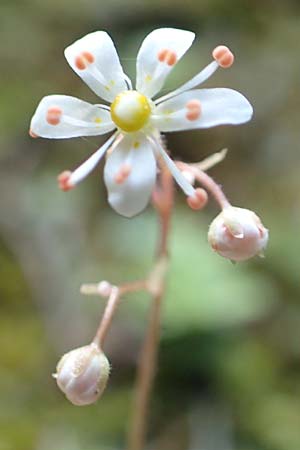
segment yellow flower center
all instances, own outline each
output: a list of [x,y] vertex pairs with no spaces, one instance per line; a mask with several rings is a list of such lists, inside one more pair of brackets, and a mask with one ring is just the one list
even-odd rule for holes
[[121,129],[126,132],[134,132],[139,130],[144,127],[148,120],[150,116],[151,112],[151,107],[147,98],[147,97],[133,90],[128,90],[130,91],[125,91],[117,95],[115,99],[111,105],[111,117],[115,124]]

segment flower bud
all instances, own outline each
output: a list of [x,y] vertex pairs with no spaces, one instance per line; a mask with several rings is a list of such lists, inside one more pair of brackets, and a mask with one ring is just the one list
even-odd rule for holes
[[209,228],[208,235],[208,240],[213,249],[220,255],[233,261],[241,261],[246,260],[256,255],[263,256],[263,251],[267,244],[268,240],[268,230],[262,224],[258,216],[253,212],[247,209],[229,206],[227,207],[214,219]]
[[106,357],[96,344],[92,344],[78,348],[67,353],[62,357],[57,366],[57,372],[54,376],[59,387],[70,401],[75,405],[86,405],[94,403],[100,396],[105,388],[109,376],[110,366]]

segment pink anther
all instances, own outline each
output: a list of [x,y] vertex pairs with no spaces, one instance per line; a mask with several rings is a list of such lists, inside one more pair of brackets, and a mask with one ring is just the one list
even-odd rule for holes
[[29,130],[29,135],[33,138],[38,138],[39,136],[32,131],[32,129]]
[[131,167],[127,164],[123,164],[117,173],[114,178],[114,180],[117,184],[121,184],[125,182],[129,176],[131,172]]
[[172,66],[176,64],[177,60],[177,55],[173,50],[167,49],[163,49],[158,52],[157,57],[160,62],[163,62],[170,66]]
[[74,186],[70,181],[70,177],[72,173],[71,171],[64,171],[57,177],[59,189],[60,188],[63,191],[68,191],[75,187]]
[[79,70],[83,70],[87,68],[88,64],[92,64],[94,61],[95,60],[94,55],[87,51],[83,51],[82,53],[78,55],[75,59],[75,65]]
[[62,109],[56,106],[53,106],[48,109],[46,117],[46,121],[51,125],[59,125],[62,113]]
[[215,48],[212,53],[213,58],[215,59],[222,68],[230,68],[234,61],[234,56],[232,52],[231,52],[229,48],[223,45],[220,45]]
[[196,99],[193,99],[188,102],[187,101],[186,107],[187,111],[186,116],[187,120],[192,121],[198,120],[201,115],[202,110],[201,109],[201,105],[200,101]]
[[207,203],[208,199],[208,195],[206,191],[202,188],[197,188],[195,191],[194,195],[187,198],[187,203],[190,208],[194,210],[199,210],[205,207]]

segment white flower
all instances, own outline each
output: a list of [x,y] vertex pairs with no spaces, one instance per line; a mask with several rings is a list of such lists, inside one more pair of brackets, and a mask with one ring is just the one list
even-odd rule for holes
[[109,203],[120,214],[131,217],[143,210],[147,205],[156,180],[157,167],[156,160],[162,158],[187,196],[194,196],[194,188],[180,172],[163,148],[159,133],[209,127],[224,124],[239,124],[250,120],[253,111],[251,105],[245,97],[236,91],[224,88],[208,89],[193,89],[213,75],[218,67],[229,67],[233,62],[233,55],[227,47],[219,46],[213,52],[214,61],[189,81],[174,91],[160,98],[153,100],[154,96],[160,91],[168,75],[191,45],[195,36],[193,32],[170,28],[163,28],[152,31],[145,39],[137,55],[137,71],[136,90],[132,89],[131,81],[124,73],[112,40],[106,32],[100,31],[89,34],[68,47],[65,51],[66,59],[72,68],[95,93],[109,103],[111,107],[101,104],[93,105],[73,97],[61,95],[50,95],[42,99],[32,119],[30,133],[32,137],[59,138],[70,138],[82,136],[100,135],[117,130],[92,156],[73,172],[64,172],[59,179],[61,189],[68,190],[85,178],[95,167],[108,149],[110,149],[104,171],[104,177],[108,192]]
[[78,348],[67,353],[62,357],[57,366],[57,372],[54,376],[60,389],[64,392],[67,398],[75,405],[85,405],[94,403],[99,398],[106,386],[110,370],[110,366],[106,357],[96,344],[92,343],[83,347]]
[[210,226],[208,234],[208,240],[214,251],[224,257],[234,261],[241,261],[249,259],[256,255],[262,256],[268,241],[268,230],[264,227],[259,218],[255,213],[250,210],[236,207],[229,206],[224,208],[222,212],[214,219]]

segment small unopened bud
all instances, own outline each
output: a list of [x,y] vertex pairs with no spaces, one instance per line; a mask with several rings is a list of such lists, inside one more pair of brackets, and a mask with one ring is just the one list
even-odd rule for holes
[[262,256],[268,241],[268,230],[262,224],[258,216],[253,212],[247,209],[229,206],[224,209],[213,221],[209,227],[208,240],[213,249],[220,255],[233,261],[243,261],[257,255]]
[[110,366],[106,357],[96,344],[92,344],[78,348],[67,353],[62,357],[57,366],[57,372],[54,376],[60,389],[62,390],[70,402],[77,406],[93,404],[99,398],[106,386],[110,370]]
[[111,293],[112,289],[113,286],[108,282],[104,280],[97,285],[97,290],[100,295],[104,297],[109,297]]

